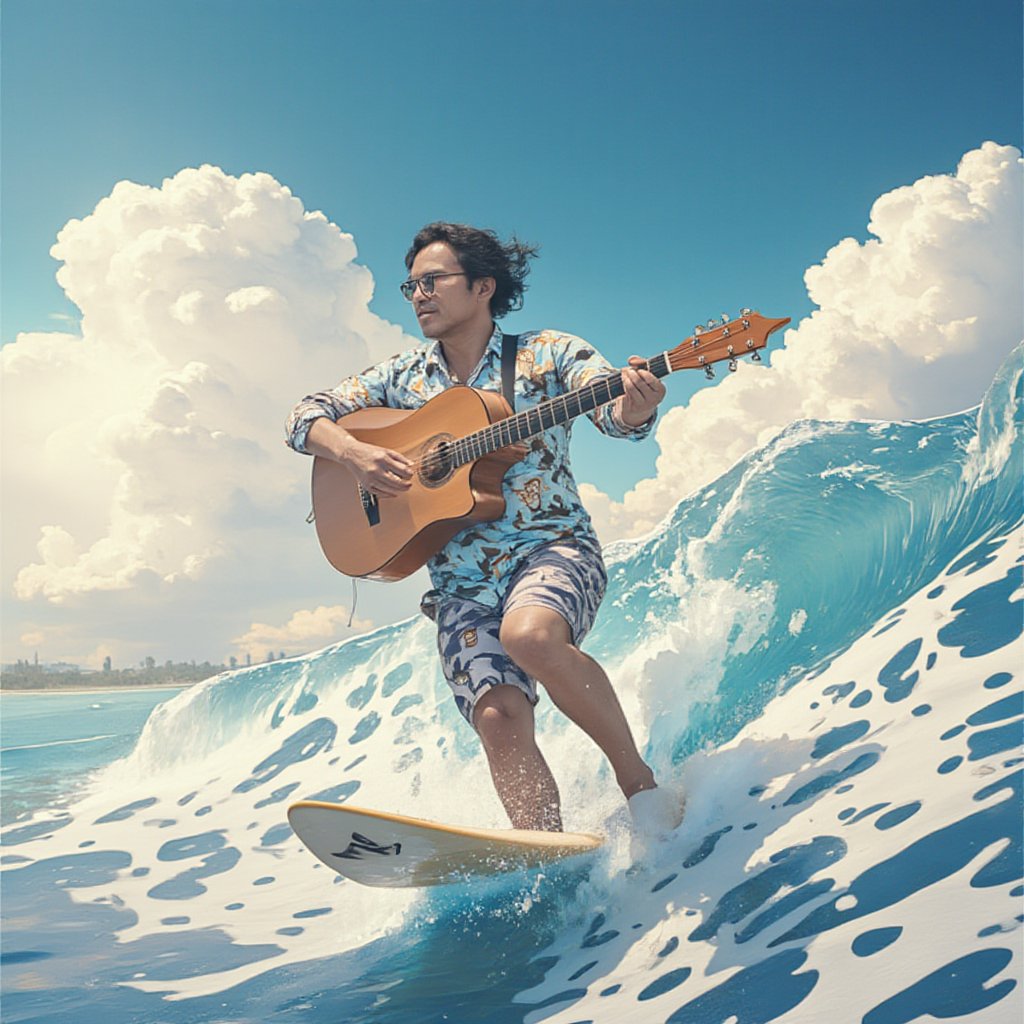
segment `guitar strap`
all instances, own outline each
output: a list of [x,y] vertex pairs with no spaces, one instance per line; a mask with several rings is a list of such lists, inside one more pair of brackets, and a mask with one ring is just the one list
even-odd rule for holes
[[519,335],[503,334],[502,341],[501,371],[502,393],[514,413],[515,410],[515,366],[519,339]]

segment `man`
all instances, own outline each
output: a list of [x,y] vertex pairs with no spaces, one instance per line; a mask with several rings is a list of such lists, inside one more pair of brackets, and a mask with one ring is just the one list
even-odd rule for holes
[[[562,830],[558,788],[534,738],[534,715],[538,680],[561,711],[582,728],[608,757],[640,833],[665,833],[678,826],[682,812],[677,794],[657,787],[652,771],[642,759],[606,673],[578,647],[594,621],[607,582],[600,547],[579,497],[568,462],[569,423],[530,440],[525,458],[511,467],[504,480],[505,515],[459,532],[428,564],[433,586],[421,607],[436,623],[443,670],[462,714],[479,734],[499,796],[515,829]],[[428,342],[301,401],[288,420],[288,443],[297,451],[332,459],[347,467],[362,487],[385,502],[409,489],[413,466],[403,454],[358,441],[335,422],[341,415],[372,404],[415,409],[446,388],[461,385],[500,392],[502,336],[494,321],[521,305],[529,261],[537,250],[513,240],[504,245],[494,233],[458,224],[432,223],[418,232],[404,260],[410,275],[402,286]],[[518,337],[515,380],[516,412],[582,386],[590,379],[617,371],[579,338],[545,330]],[[638,440],[648,436],[665,388],[634,356],[622,373],[624,395],[589,415],[603,433]]]

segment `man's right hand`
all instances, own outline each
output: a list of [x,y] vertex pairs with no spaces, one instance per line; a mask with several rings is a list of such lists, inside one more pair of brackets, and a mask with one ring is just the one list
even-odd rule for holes
[[413,464],[407,457],[396,451],[359,441],[336,423],[325,417],[315,420],[308,433],[306,447],[311,454],[331,459],[347,467],[353,474],[362,488],[375,496],[396,496],[410,489],[413,472]]
[[347,456],[343,462],[353,473],[364,490],[375,496],[396,496],[410,489],[413,472],[412,463],[401,453],[355,440],[350,434],[351,442],[347,449]]

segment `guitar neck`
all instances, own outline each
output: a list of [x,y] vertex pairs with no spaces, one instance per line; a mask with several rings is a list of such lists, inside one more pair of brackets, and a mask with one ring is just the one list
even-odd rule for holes
[[[531,439],[554,427],[561,425],[614,401],[624,393],[621,374],[617,372],[597,379],[578,389],[541,403],[531,409],[496,422],[453,443],[450,452],[454,466],[463,465],[505,447]],[[666,376],[673,371],[666,352],[647,360],[645,367],[658,378]]]
[[[615,372],[592,381],[581,388],[541,403],[527,411],[508,417],[448,445],[446,455],[453,467],[464,465],[500,449],[535,437],[550,429],[614,401],[625,392],[620,372]],[[765,347],[768,336],[790,322],[790,318],[768,319],[745,307],[738,318],[730,321],[726,315],[696,327],[693,334],[674,348],[648,360],[645,367],[659,379],[680,369],[703,369],[707,377],[713,377],[712,363],[728,360],[730,370],[736,370],[738,358],[748,355],[755,361],[761,360],[757,350]]]

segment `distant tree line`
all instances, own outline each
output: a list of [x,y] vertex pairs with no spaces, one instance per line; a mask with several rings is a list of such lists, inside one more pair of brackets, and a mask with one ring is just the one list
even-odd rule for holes
[[192,662],[175,663],[168,661],[162,666],[157,666],[153,658],[148,658],[137,668],[113,669],[108,658],[102,671],[84,673],[77,669],[57,670],[20,661],[13,665],[5,665],[0,673],[0,686],[4,689],[19,689],[28,690],[43,689],[135,686],[188,685],[205,679],[225,670],[227,666]]
[[[194,661],[184,662],[167,661],[160,667],[153,657],[146,657],[138,666],[119,669],[113,668],[111,656],[106,656],[102,670],[82,672],[77,666],[49,666],[23,660],[0,667],[0,688],[30,690],[65,688],[116,688],[122,686],[190,685],[239,666],[238,658],[231,656],[228,665]],[[276,654],[272,651],[265,656],[267,662],[284,659],[287,655],[283,651]],[[247,667],[252,664],[251,656],[246,655],[244,663]]]

